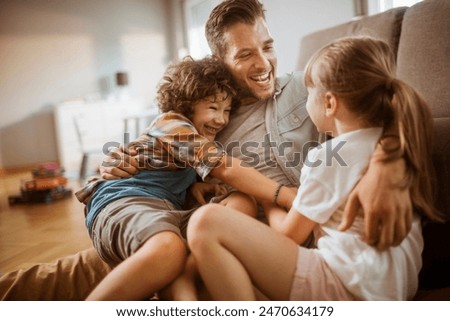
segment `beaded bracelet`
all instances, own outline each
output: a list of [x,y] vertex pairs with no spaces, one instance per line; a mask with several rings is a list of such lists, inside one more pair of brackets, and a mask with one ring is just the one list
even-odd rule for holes
[[284,185],[285,184],[279,184],[275,191],[274,195],[273,204],[276,206],[278,206],[277,200],[279,195],[279,193],[281,189]]

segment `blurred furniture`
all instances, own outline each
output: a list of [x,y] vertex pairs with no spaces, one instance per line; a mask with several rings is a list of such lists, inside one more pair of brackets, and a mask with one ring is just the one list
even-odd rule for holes
[[89,144],[89,129],[85,127],[87,125],[83,117],[74,116],[73,119],[74,126],[78,141],[80,151],[82,155],[79,173],[79,178],[84,179],[86,178],[88,162],[89,162],[90,156],[101,154],[101,150],[95,146]]
[[76,101],[63,103],[55,107],[54,116],[59,160],[60,164],[66,171],[66,176],[70,178],[78,177],[82,179],[95,171],[88,166],[94,162],[98,165],[110,147],[116,147],[123,143],[126,139],[124,125],[124,119],[129,115],[134,115],[145,111],[145,104],[139,100],[128,100],[124,101],[100,101],[92,102]]
[[425,0],[411,7],[398,8],[375,15],[366,17],[307,35],[301,40],[298,64],[298,69],[303,70],[308,59],[318,49],[329,42],[340,37],[356,35],[368,35],[382,39],[389,43],[397,56],[397,76],[411,85],[421,93],[431,108],[435,122],[435,133],[433,151],[433,160],[436,171],[436,208],[446,216],[447,222],[443,224],[435,223],[425,223],[423,229],[425,247],[423,253],[423,266],[419,277],[420,281],[420,288],[416,299],[427,300],[450,300],[450,159],[450,4],[449,0]]
[[155,105],[153,107],[134,113],[126,115],[124,119],[124,132],[129,134],[129,141],[133,140],[142,134],[143,132],[150,124],[156,117],[160,113]]

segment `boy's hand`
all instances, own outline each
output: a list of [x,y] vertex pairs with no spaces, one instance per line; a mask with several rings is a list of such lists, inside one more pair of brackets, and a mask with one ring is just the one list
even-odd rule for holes
[[125,178],[131,177],[139,173],[139,168],[138,162],[135,157],[137,153],[136,149],[132,147],[126,150],[122,144],[120,147],[110,151],[108,155],[104,159],[100,167],[100,173],[102,178],[110,180]]
[[197,202],[201,205],[203,205],[207,203],[206,199],[206,195],[209,194],[215,196],[223,195],[227,193],[227,191],[226,187],[222,184],[210,183],[201,182],[197,182],[193,184],[192,184],[190,188],[190,192]]

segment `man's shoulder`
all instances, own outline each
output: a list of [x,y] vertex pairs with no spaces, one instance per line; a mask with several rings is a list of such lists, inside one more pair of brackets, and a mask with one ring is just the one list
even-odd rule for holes
[[277,77],[277,86],[276,91],[283,91],[283,89],[287,86],[294,86],[299,85],[304,88],[303,79],[304,75],[303,71],[293,71],[295,72],[286,73]]
[[283,75],[277,78],[277,83],[276,98],[279,106],[284,109],[285,108],[289,109],[305,105],[307,98],[308,93],[304,85],[303,76],[303,71],[298,71]]

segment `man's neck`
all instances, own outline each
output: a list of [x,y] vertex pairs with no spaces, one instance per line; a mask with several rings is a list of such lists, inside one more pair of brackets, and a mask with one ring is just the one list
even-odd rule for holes
[[251,105],[259,101],[261,99],[259,99],[255,97],[247,96],[249,97],[246,97],[242,98],[240,102],[241,102],[241,106],[244,106]]

